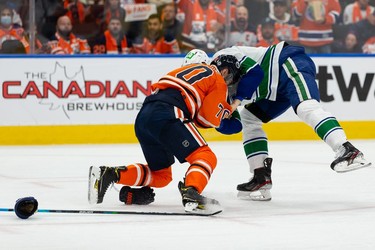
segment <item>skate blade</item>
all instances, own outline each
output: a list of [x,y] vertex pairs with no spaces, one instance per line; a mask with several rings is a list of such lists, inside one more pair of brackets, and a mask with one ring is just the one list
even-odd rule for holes
[[239,191],[237,195],[237,196],[239,199],[257,201],[270,201],[272,198],[272,196],[269,189],[260,189],[257,191],[253,192]]
[[371,162],[367,162],[367,161],[363,159],[360,159],[356,161],[349,165],[347,161],[342,162],[337,164],[334,168],[334,170],[338,173],[343,173],[352,171],[360,169],[371,166],[372,164]]
[[100,169],[96,167],[91,166],[89,170],[88,192],[88,200],[90,204],[97,204],[98,202],[98,190],[96,187],[96,182],[98,181],[100,174]]
[[204,208],[198,206],[198,203],[194,202],[187,202],[184,207],[186,212],[188,213],[206,215],[213,215],[222,212],[222,207],[218,204],[208,204],[204,205]]

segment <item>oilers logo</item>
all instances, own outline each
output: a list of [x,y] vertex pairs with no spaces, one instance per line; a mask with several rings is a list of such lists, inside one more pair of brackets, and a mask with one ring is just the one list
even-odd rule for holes
[[323,20],[325,19],[326,11],[325,4],[326,6],[326,1],[324,0],[316,0],[314,1],[310,1],[307,6],[305,15],[308,20],[313,22]]

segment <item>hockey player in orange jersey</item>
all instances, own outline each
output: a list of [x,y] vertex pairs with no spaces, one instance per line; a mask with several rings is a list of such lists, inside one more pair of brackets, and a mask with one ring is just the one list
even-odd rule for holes
[[[141,146],[147,164],[138,163],[120,167],[91,167],[89,185],[89,203],[101,203],[108,188],[111,184],[116,183],[124,185],[120,192],[120,200],[126,204],[148,204],[154,201],[153,187],[161,188],[169,184],[172,180],[171,166],[175,162],[174,156],[182,163],[187,161],[190,165],[185,175],[184,182],[180,182],[178,186],[182,197],[182,201],[186,212],[205,214],[219,213],[222,209],[216,200],[204,197],[201,194],[208,182],[217,164],[217,158],[197,129],[197,127],[206,128],[218,128],[223,119],[227,119],[235,108],[227,102],[228,94],[228,86],[237,82],[239,78],[239,63],[235,57],[226,55],[217,58],[211,65],[199,63],[190,64],[174,70],[168,73],[157,82],[152,84],[153,94],[146,98],[141,109],[138,114],[135,123],[135,132]],[[132,186],[142,186],[142,188],[132,188]]]

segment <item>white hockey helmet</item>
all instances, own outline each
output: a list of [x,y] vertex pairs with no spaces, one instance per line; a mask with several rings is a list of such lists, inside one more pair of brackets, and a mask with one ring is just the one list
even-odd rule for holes
[[184,66],[196,63],[204,63],[208,65],[210,64],[210,60],[207,54],[202,50],[198,49],[194,49],[190,51],[189,51],[184,58],[184,60],[182,66]]

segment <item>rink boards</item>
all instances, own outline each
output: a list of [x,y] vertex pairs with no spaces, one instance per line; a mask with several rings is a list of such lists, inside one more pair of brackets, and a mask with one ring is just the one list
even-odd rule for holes
[[[135,118],[145,97],[151,93],[150,83],[158,80],[163,74],[180,65],[182,60],[182,56],[121,56],[52,57],[0,57],[0,67],[7,70],[3,71],[0,78],[1,83],[0,122],[0,145],[43,144],[109,143],[136,143],[133,126]],[[326,57],[313,57],[317,67],[317,82],[320,89],[322,102],[326,110],[330,111],[341,123],[349,138],[358,139],[375,138],[375,83],[374,56],[342,56]],[[265,125],[268,137],[273,140],[295,140],[318,139],[312,129],[300,121],[293,112],[290,110],[275,121]],[[226,140],[240,140],[243,135],[226,136],[220,134],[213,129],[200,130],[207,141]]]

